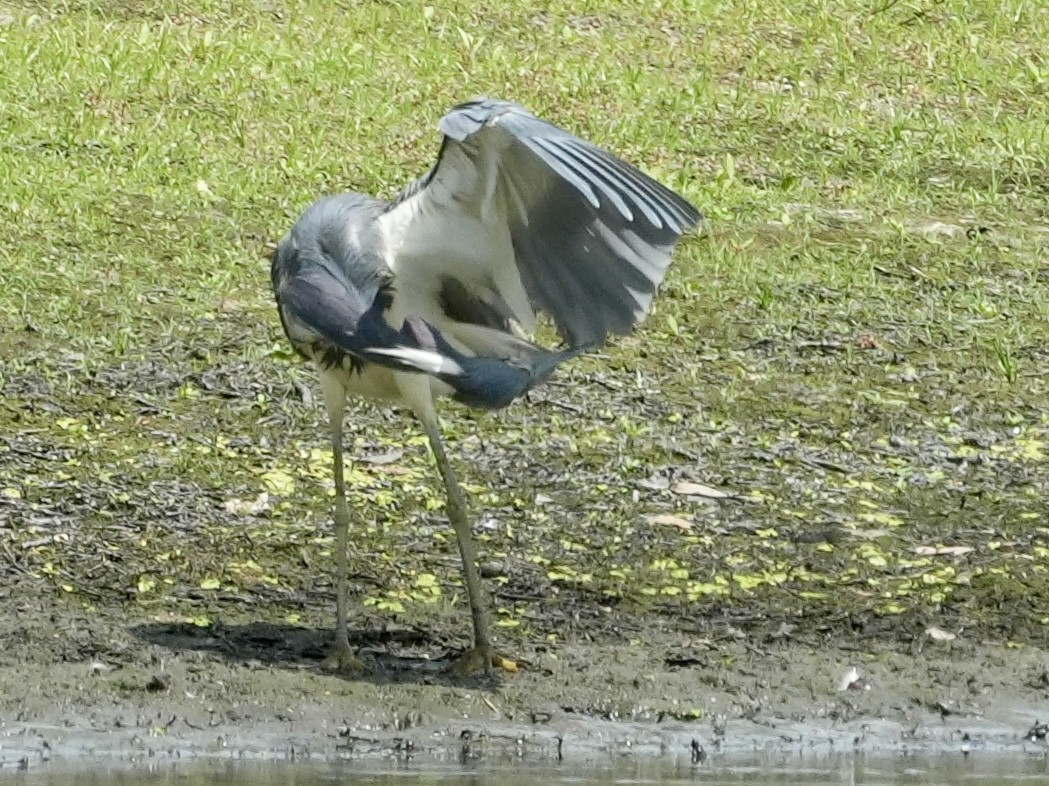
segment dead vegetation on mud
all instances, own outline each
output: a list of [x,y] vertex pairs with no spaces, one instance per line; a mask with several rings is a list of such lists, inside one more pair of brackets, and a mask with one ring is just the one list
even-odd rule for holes
[[[822,639],[887,637],[909,648],[932,625],[969,638],[1044,644],[1049,535],[1044,525],[1046,423],[1034,400],[1039,382],[1023,387],[994,382],[986,395],[972,397],[975,370],[951,368],[952,355],[924,362],[892,345],[892,326],[868,322],[850,335],[820,333],[811,322],[800,335],[697,339],[698,345],[648,333],[576,365],[533,400],[495,418],[452,409],[448,418],[476,513],[501,636],[506,643],[554,646],[562,639],[639,636],[651,614],[667,618],[685,636],[704,637],[727,626],[758,637]],[[291,625],[325,625],[330,612],[329,452],[317,405],[309,406],[309,372],[280,355],[245,363],[240,348],[275,344],[273,324],[229,317],[208,326],[209,337],[227,335],[225,342],[158,346],[143,360],[114,362],[41,354],[6,362],[5,415],[20,428],[2,439],[5,585],[55,592],[84,607],[125,603],[134,614],[208,627],[231,614]],[[433,627],[436,639],[461,640],[461,589],[440,495],[421,439],[402,417],[362,407],[348,418],[356,464],[351,474],[356,515],[351,574],[369,626],[391,621]],[[679,362],[691,350],[698,362]]]

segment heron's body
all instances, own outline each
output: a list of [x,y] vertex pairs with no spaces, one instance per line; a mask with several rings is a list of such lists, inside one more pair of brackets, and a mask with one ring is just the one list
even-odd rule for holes
[[[350,193],[321,199],[309,207],[282,243],[282,259],[295,262],[272,265],[274,291],[280,292],[283,281],[315,265],[345,286],[339,296],[360,314],[375,306],[381,292],[386,298],[380,317],[393,330],[400,327],[410,312],[411,298],[392,288],[387,246],[378,222],[388,207],[387,203],[362,195]],[[319,368],[326,385],[340,385],[348,394],[379,401],[426,400],[449,394],[452,388],[433,376],[398,371],[388,366],[364,361],[316,333],[309,324],[303,324],[294,310],[281,308],[280,312],[286,332],[297,350]]]
[[[448,394],[473,407],[501,408],[547,378],[558,364],[603,341],[608,333],[625,333],[644,316],[679,236],[699,222],[699,213],[683,199],[623,162],[507,102],[480,99],[454,108],[440,123],[446,138],[436,167],[388,203],[355,193],[326,198],[311,205],[279,244],[273,260],[272,278],[282,322],[295,348],[319,367],[331,423],[335,460],[339,579],[338,661],[352,661],[345,633],[345,552],[348,517],[343,483],[341,425],[346,394],[402,403],[413,411],[426,430],[449,494],[449,512],[459,540],[474,618],[475,652],[483,662],[489,655],[486,618],[463,499],[440,440],[435,400]],[[535,330],[537,311],[548,313],[568,347],[559,351],[546,350],[523,337]]]

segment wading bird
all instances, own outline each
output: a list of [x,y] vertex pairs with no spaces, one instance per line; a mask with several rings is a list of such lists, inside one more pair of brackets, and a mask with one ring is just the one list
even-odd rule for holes
[[[388,202],[353,193],[323,198],[309,207],[279,244],[272,259],[272,282],[283,327],[295,349],[319,368],[334,454],[337,620],[334,651],[327,664],[349,672],[363,667],[349,645],[347,631],[346,564],[350,516],[345,495],[342,428],[347,394],[403,404],[415,414],[426,433],[447,492],[447,513],[457,538],[473,620],[474,646],[458,663],[464,671],[486,670],[492,662],[487,603],[482,590],[467,508],[441,439],[435,399],[446,394],[474,408],[501,409],[547,378],[560,363],[600,343],[611,333],[625,334],[644,317],[678,239],[702,219],[694,206],[625,162],[508,102],[479,98],[451,109],[438,124],[444,138],[436,166]],[[548,314],[567,348],[551,352],[524,338],[536,329],[537,312]]]

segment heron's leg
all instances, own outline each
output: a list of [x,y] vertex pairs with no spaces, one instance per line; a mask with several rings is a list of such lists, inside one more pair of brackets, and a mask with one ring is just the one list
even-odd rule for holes
[[334,646],[330,655],[324,663],[326,667],[345,672],[355,672],[363,670],[364,666],[354,653],[349,644],[347,626],[347,561],[349,514],[345,490],[343,444],[343,417],[345,405],[345,391],[337,382],[324,379],[324,394],[329,417],[333,454],[335,492],[334,517],[336,540],[336,597],[337,615]]
[[447,491],[447,512],[456,534],[463,565],[463,573],[467,588],[472,614],[474,633],[474,646],[461,663],[462,668],[467,671],[487,670],[491,664],[493,653],[488,632],[488,602],[482,587],[477,562],[477,555],[464,497],[444,448],[436,418],[425,418],[423,424]]

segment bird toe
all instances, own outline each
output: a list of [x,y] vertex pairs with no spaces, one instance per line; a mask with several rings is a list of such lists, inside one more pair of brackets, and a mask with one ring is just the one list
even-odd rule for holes
[[450,669],[453,673],[461,675],[472,675],[489,673],[493,668],[510,673],[518,672],[518,664],[513,660],[496,653],[489,646],[475,646],[454,661]]
[[321,665],[324,670],[338,673],[347,676],[359,676],[370,671],[370,667],[347,645],[341,645],[337,644]]

